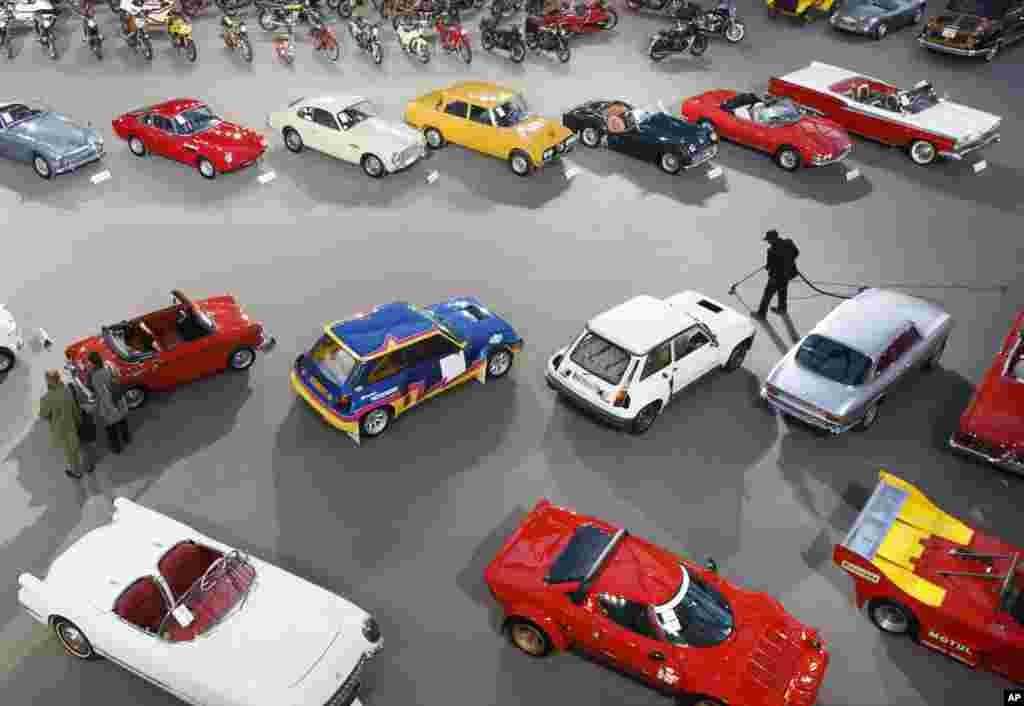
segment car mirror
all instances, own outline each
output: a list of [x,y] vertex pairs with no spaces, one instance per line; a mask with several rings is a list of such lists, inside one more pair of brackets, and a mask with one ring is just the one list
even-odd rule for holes
[[704,567],[709,571],[717,574],[719,570],[717,563],[713,558],[709,557],[705,559]]

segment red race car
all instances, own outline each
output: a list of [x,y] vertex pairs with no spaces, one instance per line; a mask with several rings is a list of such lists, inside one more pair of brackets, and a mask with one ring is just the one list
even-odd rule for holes
[[817,633],[790,616],[779,602],[767,595],[737,588],[719,576],[711,559],[706,569],[625,531],[541,499],[485,570],[485,581],[505,612],[504,628],[515,646],[531,656],[542,657],[554,650],[576,649],[698,706],[741,704],[748,706],[809,706],[814,703],[830,658]]
[[795,171],[802,166],[821,166],[839,162],[846,158],[852,148],[850,137],[844,129],[831,120],[808,113],[789,100],[725,90],[715,90],[686,99],[682,104],[681,113],[686,120],[711,127],[716,130],[721,138],[771,154],[777,165],[786,171]]
[[832,560],[854,578],[857,606],[866,607],[869,618],[882,632],[909,636],[924,645],[971,666],[999,673],[1018,683],[1024,682],[1024,579],[1019,568],[1024,551],[971,528],[936,507],[916,487],[883,471],[876,489],[842,544],[835,546]]
[[267,336],[261,323],[251,319],[232,296],[221,296],[193,302],[177,289],[172,294],[173,305],[146,315],[101,328],[101,333],[74,343],[65,349],[66,368],[76,389],[87,401],[93,396],[85,383],[87,366],[86,357],[90,351],[96,351],[117,373],[129,408],[136,409],[144,403],[150,391],[167,390],[200,377],[228,369],[245,371],[253,364],[257,351],[266,351],[273,347],[275,339]]
[[1024,309],[1019,314],[994,361],[961,418],[959,430],[950,438],[950,446],[954,449],[983,459],[1003,469],[1024,474]]
[[261,158],[267,148],[267,140],[256,131],[222,120],[203,102],[189,98],[181,98],[128,112],[112,121],[113,132],[120,138],[127,141],[133,154],[140,157],[150,153],[195,166],[204,178],[213,179],[217,174],[237,170],[251,165]]

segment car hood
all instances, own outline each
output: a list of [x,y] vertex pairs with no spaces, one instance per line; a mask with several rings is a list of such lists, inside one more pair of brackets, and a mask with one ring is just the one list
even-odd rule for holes
[[880,17],[888,13],[877,6],[870,4],[862,4],[851,7],[845,8],[838,13],[841,18],[851,18],[860,21],[867,19]]
[[710,130],[674,117],[666,113],[655,113],[641,123],[641,131],[652,139],[666,142],[675,143],[683,142],[696,144],[700,146],[711,143]]
[[262,149],[261,135],[254,130],[242,127],[236,124],[228,122],[222,122],[216,126],[191,136],[190,140],[203,146],[224,149],[251,149],[258,150]]
[[539,116],[529,116],[513,128],[518,137],[532,146],[545,148],[559,143],[571,135],[572,131],[562,126],[560,122]]
[[[389,145],[392,151],[397,152],[420,143],[422,139],[420,132],[406,125],[377,118],[369,118],[355,127],[353,131],[355,135],[383,142]],[[386,158],[391,155],[381,155]]]
[[960,32],[969,33],[976,32],[983,23],[990,22],[995,22],[973,14],[945,12],[929,21],[928,25],[930,29],[939,30],[946,28],[955,29]]
[[458,297],[426,308],[435,313],[443,319],[454,320],[466,334],[474,346],[482,345],[486,343],[498,343],[504,340],[510,342],[518,338],[509,323],[489,310],[476,297]]
[[836,382],[805,369],[796,362],[795,357],[796,347],[780,360],[765,379],[765,384],[770,384],[778,388],[787,395],[838,416],[846,414],[859,395],[857,388]]
[[981,439],[993,443],[1024,448],[1024,384],[1003,377],[1001,367],[992,370],[977,391],[961,426],[962,431],[975,434]]
[[811,144],[817,152],[837,154],[845,150],[852,144],[849,136],[845,131],[820,118],[813,116],[803,116],[795,125],[791,126],[803,139]]
[[62,154],[70,152],[85,146],[98,139],[98,134],[96,130],[78,125],[65,116],[56,113],[48,112],[8,129],[8,135],[13,136],[42,147],[48,148]]
[[962,139],[982,134],[996,127],[1001,121],[1001,117],[949,101],[943,100],[936,105],[916,114],[908,115],[907,120],[922,129],[954,139]]

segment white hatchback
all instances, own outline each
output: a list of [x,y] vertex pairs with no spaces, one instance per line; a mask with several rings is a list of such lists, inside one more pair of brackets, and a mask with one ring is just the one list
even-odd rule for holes
[[546,373],[547,384],[563,396],[607,423],[640,434],[646,431],[671,399],[703,375],[714,369],[736,370],[741,366],[753,342],[756,328],[751,320],[721,303],[693,291],[686,291],[663,300],[648,296],[638,296],[593,318],[570,345],[557,351],[548,361]]

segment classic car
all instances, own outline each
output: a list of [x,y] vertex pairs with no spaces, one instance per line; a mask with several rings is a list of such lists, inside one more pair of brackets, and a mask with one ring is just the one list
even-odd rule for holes
[[623,100],[595,100],[572,108],[563,115],[562,125],[578,134],[581,143],[590,148],[603,147],[656,164],[666,173],[675,174],[684,169],[691,169],[712,160],[718,153],[717,138],[713,130],[691,124],[660,110],[638,108]]
[[679,698],[677,702],[695,706],[738,704],[745,706],[810,706],[814,704],[831,657],[817,632],[793,618],[779,601],[766,594],[739,588],[719,575],[713,559],[700,566],[679,555],[607,523],[540,500],[485,569],[485,582],[504,613],[503,628],[513,645],[531,657],[543,657],[555,650],[575,650]]
[[1019,559],[1024,558],[1024,550],[968,526],[938,508],[914,486],[882,470],[879,483],[842,543],[834,546],[833,562],[853,577],[857,605],[882,632],[905,636],[972,667],[1000,674],[1018,683],[1024,682],[1024,577]]
[[950,315],[933,303],[898,292],[880,289],[868,289],[841,303],[796,344],[773,368],[762,385],[761,396],[777,412],[834,434],[866,430],[876,422],[880,406],[891,389],[914,368],[933,369],[938,363],[953,325]]
[[685,291],[663,300],[644,295],[635,297],[591,319],[571,344],[556,351],[548,361],[545,373],[547,384],[565,399],[606,423],[639,434],[646,432],[670,401],[698,379],[714,369],[733,371],[740,368],[753,342],[755,330],[752,320],[719,302],[693,291]]
[[923,19],[926,9],[927,0],[846,0],[838,10],[834,12],[830,18],[830,25],[836,30],[869,36],[879,40],[887,36],[890,31],[918,23]]
[[1024,473],[1024,309],[1018,316],[989,369],[961,417],[958,431],[951,436],[950,445],[953,449],[982,459],[1000,468],[1018,473]]
[[191,98],[181,98],[130,111],[114,119],[112,125],[115,135],[127,142],[132,154],[141,157],[149,153],[194,166],[204,178],[213,179],[219,174],[241,169],[256,163],[267,149],[267,140],[255,131],[221,119],[206,104]]
[[506,161],[515,174],[524,176],[557,160],[572,149],[577,139],[574,134],[554,121],[531,113],[522,95],[510,89],[489,82],[467,81],[456,83],[446,89],[431,92],[409,103],[403,116],[406,123],[422,131],[430,149],[440,149],[447,141]]
[[225,295],[194,302],[178,290],[173,290],[171,306],[139,317],[102,327],[99,335],[89,337],[67,346],[65,368],[80,400],[90,401],[93,396],[88,384],[88,354],[95,350],[115,372],[124,390],[124,397],[129,408],[134,409],[143,405],[151,392],[168,390],[201,377],[226,370],[244,371],[254,363],[257,351],[268,351],[275,345],[275,338],[266,335],[262,324],[251,319],[233,296]]
[[425,139],[421,134],[405,125],[380,118],[374,105],[361,96],[339,95],[327,95],[311,98],[301,98],[291,102],[286,109],[270,114],[267,119],[267,126],[280,132],[288,149],[298,154],[306,146],[338,159],[360,165],[368,176],[376,178],[404,169],[426,155]]
[[721,138],[744,145],[771,155],[778,166],[787,171],[794,171],[803,166],[823,166],[844,160],[853,148],[850,138],[844,129],[832,121],[801,109],[788,99],[724,90],[713,90],[684,100],[680,112],[686,119],[715,131]]
[[394,419],[420,403],[472,379],[482,382],[507,375],[524,342],[506,321],[492,312],[474,297],[459,297],[425,308],[402,302],[387,304],[326,326],[323,334],[309,352],[297,356],[290,377],[293,389],[330,425],[347,433],[358,446],[363,436],[371,438],[381,436]]
[[18,352],[24,347],[24,340],[13,316],[5,307],[0,306],[0,376],[8,373],[15,365]]
[[18,577],[18,602],[36,620],[50,628],[68,655],[81,660],[106,658],[194,706],[313,706],[358,704],[358,690],[368,664],[384,645],[375,618],[348,600],[281,569],[199,533],[185,524],[124,498],[116,498],[112,520],[82,536],[53,561],[44,579],[25,572]]
[[987,61],[992,61],[1004,47],[1024,39],[1024,0],[950,0],[946,10],[940,15],[931,19],[923,29],[918,38],[920,45],[930,50],[964,56],[984,56]]
[[938,157],[961,159],[968,154],[1000,140],[1001,117],[952,102],[940,96],[930,82],[922,81],[909,89],[901,89],[889,83],[841,68],[814,61],[808,66],[770,81],[769,92],[774,95],[788,97],[800,105],[817,111],[840,125],[850,132],[885,144],[906,148],[911,159],[918,165],[931,164]]
[[104,140],[95,129],[79,125],[66,116],[41,107],[34,108],[21,102],[0,100],[0,157],[20,162],[31,163],[38,176],[45,179],[74,170],[84,165],[100,160],[104,153]]
[[815,13],[830,14],[835,11],[837,0],[766,0],[766,5],[770,16],[782,15],[799,18],[808,23],[814,19]]

